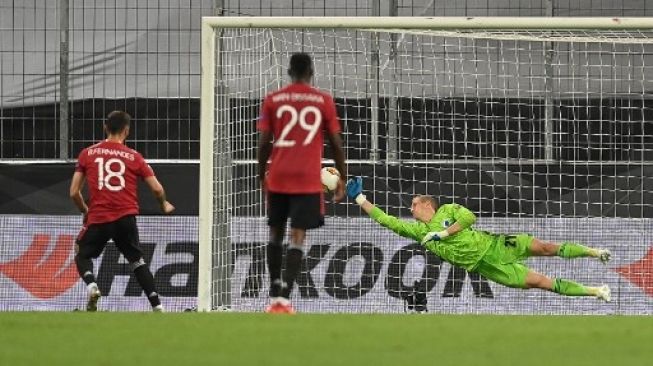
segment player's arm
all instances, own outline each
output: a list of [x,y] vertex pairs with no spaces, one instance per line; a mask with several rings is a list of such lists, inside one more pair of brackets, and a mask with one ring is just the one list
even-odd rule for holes
[[145,182],[150,189],[154,196],[157,200],[163,213],[168,214],[172,213],[175,208],[167,199],[165,191],[163,187],[156,177],[157,176],[152,175],[144,178]]
[[88,207],[85,202],[82,195],[81,191],[85,180],[85,174],[77,170],[73,175],[70,186],[69,193],[71,199],[82,214],[86,215],[88,212]]
[[268,98],[266,97],[263,102],[261,109],[259,120],[257,124],[257,129],[260,131],[257,155],[258,163],[258,171],[259,181],[263,190],[265,190],[265,177],[267,169],[267,164],[273,149],[272,140],[273,140],[272,125],[271,119],[274,114]]
[[345,181],[346,173],[345,157],[343,147],[342,139],[340,134],[341,130],[340,122],[338,116],[336,107],[333,99],[330,95],[325,109],[325,133],[332,149],[336,168],[339,171],[341,179],[339,182],[335,192],[334,199],[337,202],[341,201],[345,195]]
[[154,196],[157,200],[159,204],[161,210],[164,214],[168,214],[172,213],[176,208],[167,200],[166,193],[163,187],[156,177],[153,170],[150,166],[143,158],[140,154],[137,154],[139,163],[138,170],[137,174],[142,178],[150,189]]
[[137,154],[137,162],[138,166],[137,175],[143,179],[158,202],[160,207],[164,214],[169,214],[176,209],[168,200],[166,196],[166,192],[154,173],[151,166],[145,160],[141,154]]
[[327,137],[332,148],[336,168],[340,174],[341,179],[338,185],[335,193],[334,200],[337,202],[341,201],[345,195],[345,184],[346,170],[344,153],[342,145],[342,141],[340,133],[329,133]]
[[347,195],[351,198],[374,220],[381,225],[391,230],[401,236],[419,241],[426,232],[420,224],[401,220],[393,216],[389,215],[369,201],[367,200],[366,196],[362,194],[362,177],[357,177],[347,181]]
[[461,231],[470,227],[475,223],[476,219],[475,214],[465,207],[458,204],[448,204],[442,206],[441,209],[450,210],[450,215],[455,221],[454,223],[444,230],[439,232],[430,232],[423,237],[422,242],[423,244],[429,241],[436,240],[441,240],[449,236],[455,235]]
[[69,190],[69,195],[71,199],[82,214],[84,214],[84,222],[86,222],[86,216],[88,213],[88,207],[85,202],[82,195],[81,191],[85,180],[86,170],[85,161],[86,149],[84,149],[79,155],[73,176],[71,182]]
[[272,143],[273,136],[271,132],[263,129],[260,133],[258,148],[258,170],[259,180],[262,185],[263,190],[265,188],[264,185],[265,175],[267,168],[267,164],[273,148]]

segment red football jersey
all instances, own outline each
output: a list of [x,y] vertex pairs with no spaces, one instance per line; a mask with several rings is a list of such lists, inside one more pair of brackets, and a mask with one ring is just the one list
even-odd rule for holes
[[144,178],[155,175],[153,171],[145,161],[141,154],[121,143],[105,141],[83,149],[79,156],[76,171],[84,173],[86,178],[89,192],[89,211],[86,224],[94,224],[111,222],[127,215],[135,215],[139,213],[137,191],[138,177]]
[[320,173],[323,150],[324,133],[332,134],[340,132],[340,126],[333,98],[328,94],[304,83],[293,83],[269,94],[264,99],[258,124],[258,130],[272,132],[274,139],[266,181],[267,188],[270,192],[303,194],[318,193],[322,192]]

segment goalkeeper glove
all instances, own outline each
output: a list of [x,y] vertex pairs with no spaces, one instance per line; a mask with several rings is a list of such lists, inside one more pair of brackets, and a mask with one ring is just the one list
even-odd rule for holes
[[346,190],[347,194],[350,199],[354,199],[357,204],[362,205],[366,200],[366,196],[362,194],[362,177],[354,177],[356,178],[349,179],[346,185]]
[[449,236],[449,234],[446,229],[445,230],[438,232],[430,232],[425,235],[421,242],[421,244],[425,244],[430,241],[439,241]]

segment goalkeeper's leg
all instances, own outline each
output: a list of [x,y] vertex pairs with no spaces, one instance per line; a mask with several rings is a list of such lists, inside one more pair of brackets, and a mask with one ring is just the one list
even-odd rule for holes
[[599,259],[603,263],[607,263],[611,257],[610,251],[605,249],[598,249],[585,246],[581,244],[570,242],[564,242],[561,244],[547,242],[537,239],[533,239],[529,247],[529,252],[531,256],[557,256],[568,259],[583,257],[591,257]]
[[605,301],[610,302],[610,288],[606,285],[595,287],[585,286],[576,282],[559,278],[553,279],[531,270],[529,270],[525,279],[525,288],[538,288],[567,296],[593,296]]
[[572,281],[561,279],[552,279],[537,272],[531,270],[521,263],[517,262],[509,263],[502,263],[496,260],[495,256],[490,255],[483,258],[477,266],[476,271],[492,281],[508,287],[525,289],[536,288],[554,292],[566,296],[594,296],[605,301],[610,301],[610,291],[609,287],[605,285],[598,287],[589,287]]

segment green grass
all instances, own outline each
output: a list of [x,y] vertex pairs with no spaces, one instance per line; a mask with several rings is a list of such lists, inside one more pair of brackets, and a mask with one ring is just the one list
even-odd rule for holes
[[0,365],[118,365],[122,366],[167,365],[282,365],[289,366],[331,365],[475,365],[616,365],[653,365],[653,317],[587,316],[492,316],[412,315],[321,315],[271,316],[264,314],[216,313],[211,314],[193,313],[169,314],[139,313],[0,313]]

